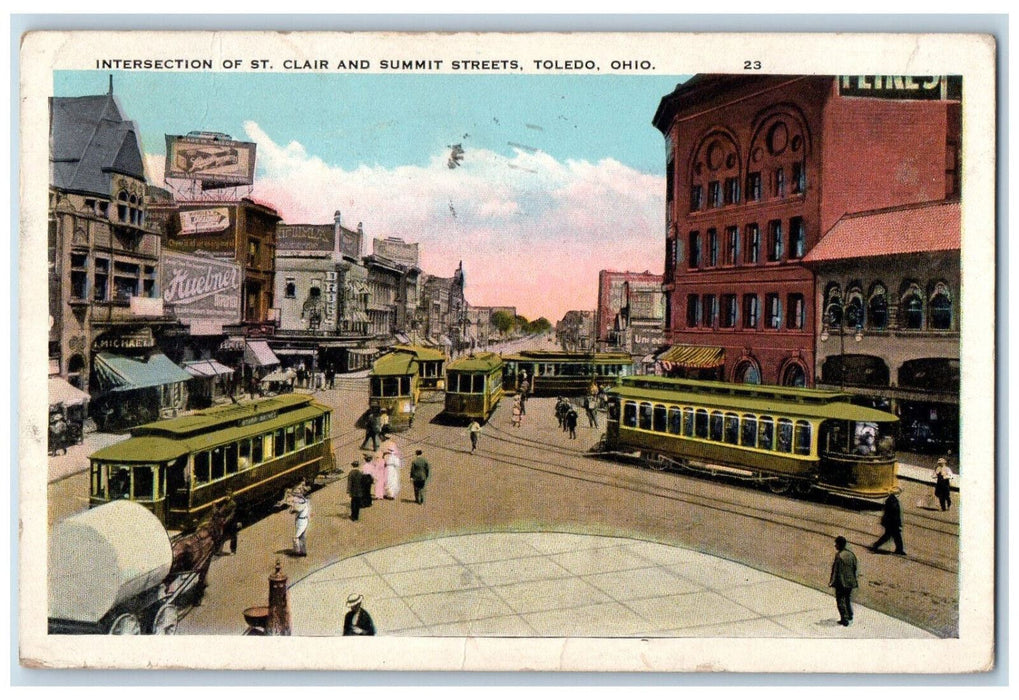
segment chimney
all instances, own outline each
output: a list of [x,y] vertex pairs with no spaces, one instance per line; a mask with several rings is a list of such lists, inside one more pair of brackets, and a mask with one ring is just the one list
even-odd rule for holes
[[334,213],[334,257],[338,261],[342,256],[342,248],[341,243],[342,239],[341,212],[337,210]]
[[363,223],[359,221],[357,226],[358,240],[358,257],[360,258],[362,254],[364,237],[363,230]]

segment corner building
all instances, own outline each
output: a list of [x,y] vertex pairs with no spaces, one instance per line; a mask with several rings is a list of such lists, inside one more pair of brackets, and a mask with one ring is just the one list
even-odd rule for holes
[[739,382],[807,386],[815,384],[815,332],[821,325],[816,315],[814,274],[801,261],[843,215],[959,197],[960,104],[958,83],[944,77],[697,75],[663,98],[652,122],[665,135],[667,166],[666,247],[664,284],[666,303],[665,335],[672,348],[660,358],[671,375]]

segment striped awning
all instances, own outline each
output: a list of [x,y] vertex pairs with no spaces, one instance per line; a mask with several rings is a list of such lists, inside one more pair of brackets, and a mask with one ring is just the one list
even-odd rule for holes
[[204,359],[184,362],[183,369],[196,377],[213,377],[232,374],[235,370],[211,359]]
[[725,353],[724,348],[715,346],[699,346],[678,344],[672,346],[658,356],[658,360],[666,370],[670,370],[673,366],[694,369],[713,369],[725,364]]

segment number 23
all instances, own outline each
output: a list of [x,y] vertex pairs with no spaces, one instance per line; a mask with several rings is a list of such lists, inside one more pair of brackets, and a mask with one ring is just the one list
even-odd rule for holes
[[760,70],[762,66],[761,62],[756,60],[745,60],[743,66],[744,70]]

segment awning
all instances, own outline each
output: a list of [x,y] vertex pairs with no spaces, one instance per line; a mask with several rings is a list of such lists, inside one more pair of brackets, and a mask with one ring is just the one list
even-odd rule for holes
[[49,405],[56,405],[58,404],[66,406],[82,405],[90,400],[89,394],[75,387],[65,380],[59,377],[48,377],[48,383]]
[[235,370],[211,359],[184,362],[183,368],[192,375],[196,377],[214,377],[224,375],[232,374]]
[[244,350],[244,363],[252,366],[267,367],[281,364],[279,359],[265,341],[247,341]]
[[296,356],[314,356],[318,353],[315,349],[301,348],[272,348],[273,352],[277,355]]
[[674,366],[693,369],[710,369],[725,365],[725,348],[714,346],[673,345],[657,357],[667,371]]
[[410,338],[404,333],[396,333],[395,336],[400,343],[408,346],[411,342]]
[[378,349],[372,348],[349,348],[348,351],[349,354],[364,356],[373,356],[378,353]]
[[154,353],[147,357],[129,357],[103,352],[95,356],[95,370],[105,391],[122,391],[185,382],[191,379],[192,375],[180,368],[161,353]]
[[285,370],[281,369],[276,369],[261,379],[261,383],[281,382],[288,381],[296,377],[296,375],[293,370],[289,369]]

